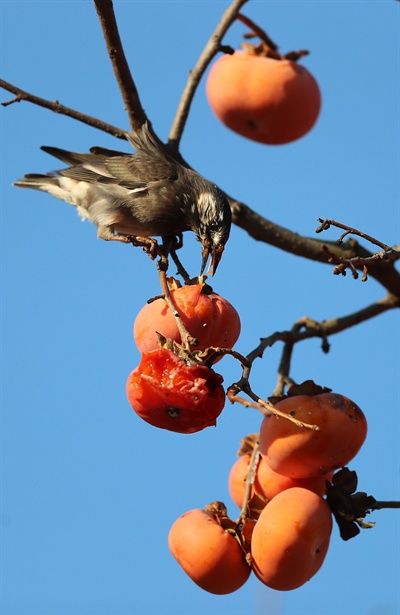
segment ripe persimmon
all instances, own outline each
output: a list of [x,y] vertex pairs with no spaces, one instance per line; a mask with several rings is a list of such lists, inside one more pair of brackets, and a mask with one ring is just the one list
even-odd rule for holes
[[[295,487],[302,487],[310,490],[322,496],[326,495],[327,490],[326,481],[331,479],[332,475],[312,477],[313,478],[298,479],[287,477],[272,470],[264,460],[260,458],[256,469],[255,478],[252,488],[251,495],[259,495],[268,500],[270,500],[283,490]],[[246,477],[248,472],[250,460],[250,455],[246,454],[239,458],[232,467],[228,479],[228,487],[230,495],[235,504],[240,508],[242,507],[246,484]]]
[[305,67],[291,60],[265,57],[239,50],[220,57],[211,68],[206,84],[206,94],[211,108],[220,121],[235,132],[254,141],[274,145],[289,143],[300,138],[310,131],[318,117],[321,105],[321,95],[317,82]]
[[225,402],[225,392],[222,385],[223,377],[210,368],[200,365],[187,363],[170,350],[164,348],[160,348],[151,352],[143,354],[139,365],[129,376],[126,385],[126,391],[129,403],[135,412],[144,420],[153,426],[181,433],[193,433],[204,429],[209,426],[215,426],[217,418],[223,409]]
[[225,530],[215,517],[202,509],[194,509],[187,512],[177,519],[170,529],[168,540],[169,548],[172,554],[188,576],[199,586],[203,589],[214,594],[225,594],[233,592],[240,588],[247,580],[251,572],[251,568],[245,559],[245,555],[241,546],[232,533]]
[[[199,345],[194,349],[203,350],[211,346],[218,346],[231,349],[239,337],[241,327],[239,315],[234,307],[224,298],[212,291],[208,285],[202,284],[186,285],[171,291],[171,297],[189,333],[199,341]],[[164,299],[160,298],[144,306],[136,317],[133,330],[135,341],[140,352],[148,352],[159,347],[157,332],[166,337],[180,343],[181,338],[174,318]]]
[[265,416],[262,422],[259,437],[260,452],[264,460],[274,471],[292,478],[306,478],[325,475],[334,470],[346,465],[357,453],[365,440],[367,432],[367,423],[364,413],[356,404],[343,395],[332,393],[324,393],[315,395],[295,395],[279,402],[274,406],[280,411],[306,423],[317,425],[318,431],[303,428],[284,418],[271,415]]
[[294,487],[281,492],[269,502],[263,510],[254,528],[251,539],[252,568],[258,578],[267,586],[274,589],[284,591],[296,589],[305,583],[318,572],[323,562],[328,549],[332,527],[332,518],[330,508],[325,500],[310,490],[298,487]]

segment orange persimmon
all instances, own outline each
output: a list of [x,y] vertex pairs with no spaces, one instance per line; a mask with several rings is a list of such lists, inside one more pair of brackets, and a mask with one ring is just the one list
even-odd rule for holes
[[251,568],[245,560],[244,553],[239,543],[233,535],[224,529],[212,515],[202,509],[194,509],[187,512],[177,519],[171,528],[168,539],[169,548],[172,554],[188,576],[203,589],[214,594],[225,594],[233,592],[240,588],[247,580],[251,572]]
[[315,395],[295,395],[278,402],[275,406],[278,410],[308,424],[316,425],[320,430],[305,429],[284,418],[271,415],[265,416],[262,422],[259,437],[260,452],[264,460],[274,471],[292,478],[307,478],[315,476],[323,476],[347,464],[357,453],[365,440],[367,432],[367,423],[365,415],[357,405],[345,396],[333,393],[323,393]]
[[265,57],[239,50],[220,57],[211,68],[206,84],[206,94],[211,108],[220,121],[235,132],[254,141],[274,145],[289,143],[300,138],[310,131],[318,117],[321,105],[321,95],[317,82],[305,67],[291,60]]
[[173,352],[165,348],[159,348],[142,355],[139,366],[131,372],[127,380],[126,387],[127,398],[133,410],[144,420],[151,425],[164,429],[181,433],[193,433],[214,425],[225,404],[225,392],[222,384],[223,380],[222,376],[206,366],[194,364],[188,364]]
[[295,487],[281,492],[264,508],[254,528],[251,539],[252,568],[258,578],[267,586],[274,589],[284,591],[296,589],[305,583],[318,572],[325,558],[328,549],[332,527],[332,518],[330,509],[326,501],[318,495],[311,491],[300,487]]
[[[231,349],[239,337],[241,327],[239,315],[236,310],[227,300],[211,290],[209,286],[203,283],[184,286],[171,291],[171,297],[189,333],[199,341],[199,345],[194,349],[203,350],[211,346],[217,346]],[[135,321],[133,331],[136,344],[141,354],[159,348],[157,332],[179,343],[181,338],[174,318],[164,299],[160,298],[145,305],[138,314]]]

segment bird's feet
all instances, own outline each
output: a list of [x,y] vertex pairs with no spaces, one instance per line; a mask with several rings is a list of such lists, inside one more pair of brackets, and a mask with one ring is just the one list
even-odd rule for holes
[[165,249],[164,245],[159,244],[156,239],[150,237],[136,236],[130,236],[126,239],[135,247],[142,247],[144,252],[154,261],[158,256],[160,259],[159,266],[166,272],[168,268],[168,253]]

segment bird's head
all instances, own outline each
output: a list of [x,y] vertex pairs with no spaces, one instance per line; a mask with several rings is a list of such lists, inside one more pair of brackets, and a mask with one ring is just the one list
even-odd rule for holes
[[218,188],[213,186],[213,190],[200,193],[197,200],[198,222],[198,229],[196,229],[196,233],[202,245],[202,263],[200,275],[202,275],[205,269],[210,256],[211,260],[209,272],[214,275],[222,256],[225,245],[229,237],[232,219],[231,209],[226,198]]

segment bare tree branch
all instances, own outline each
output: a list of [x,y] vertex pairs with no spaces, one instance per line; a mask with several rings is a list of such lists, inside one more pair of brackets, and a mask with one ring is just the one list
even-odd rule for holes
[[126,140],[125,130],[114,126],[92,116],[80,112],[65,106],[58,102],[58,100],[52,101],[47,100],[25,91],[9,83],[0,78],[0,87],[14,94],[15,98],[7,102],[0,103],[5,107],[18,102],[25,101],[48,109],[59,114],[64,115],[110,134],[120,139]]
[[[234,223],[247,232],[253,238],[271,245],[295,255],[326,264],[330,262],[330,258],[323,246],[329,246],[329,252],[341,259],[349,260],[353,258],[368,259],[368,274],[375,279],[391,293],[400,299],[400,274],[395,268],[393,262],[380,259],[374,259],[374,254],[365,249],[356,241],[351,239],[341,245],[334,242],[323,241],[302,236],[272,222],[258,214],[245,204],[228,197],[230,200]],[[360,261],[356,267],[362,271],[364,262]]]
[[138,92],[130,71],[123,48],[114,12],[112,0],[94,0],[94,2],[103,32],[106,43],[107,49],[118,85],[123,99],[128,116],[130,125],[133,130],[137,130],[146,120],[146,115],[141,104]]
[[169,147],[171,151],[178,151],[180,141],[194,95],[197,87],[206,69],[211,61],[221,48],[221,42],[224,35],[231,25],[236,19],[240,9],[248,0],[234,0],[230,7],[225,11],[220,22],[208,41],[195,66],[191,71],[185,88],[182,94],[170,132],[168,142]]
[[[256,358],[261,358],[265,349],[272,346],[278,341],[282,341],[290,345],[292,345],[306,339],[317,337],[322,338],[326,348],[326,338],[331,335],[336,334],[394,308],[400,307],[400,302],[399,298],[389,293],[387,296],[368,306],[345,316],[331,319],[326,321],[318,322],[308,318],[301,319],[293,326],[292,330],[277,332],[265,338],[262,338],[259,345],[252,351],[247,356],[248,361],[252,364]],[[288,365],[280,366],[283,372],[289,373]],[[291,351],[289,351],[287,357],[290,366],[290,359]]]
[[386,244],[366,233],[355,228],[342,223],[335,220],[327,219],[323,220],[320,217],[318,221],[322,224],[316,229],[316,233],[320,233],[328,229],[333,226],[341,229],[345,231],[341,235],[336,241],[339,246],[343,241],[344,237],[351,234],[356,235],[379,247],[386,252],[391,252],[392,248]]

